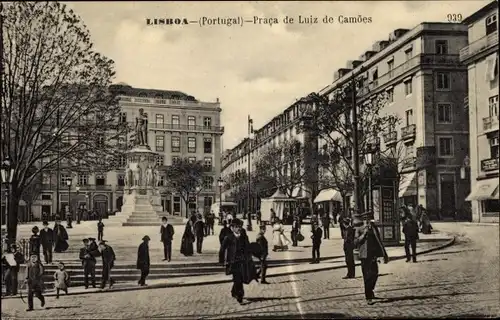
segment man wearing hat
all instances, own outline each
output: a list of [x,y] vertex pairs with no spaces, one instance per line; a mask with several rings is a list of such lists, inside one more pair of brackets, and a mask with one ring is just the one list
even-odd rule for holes
[[384,263],[388,263],[388,258],[387,253],[383,245],[378,228],[372,220],[371,212],[359,215],[354,215],[353,225],[356,229],[355,232],[354,244],[359,250],[359,258],[361,262],[365,291],[365,297],[368,303],[369,304],[373,304],[373,299],[375,298],[374,291],[379,274],[377,258],[384,257]]
[[141,271],[141,277],[138,283],[141,287],[146,285],[146,278],[148,275],[150,270],[150,266],[149,245],[150,238],[147,234],[142,238],[143,242],[139,245],[138,249],[137,262],[137,269]]
[[98,250],[99,250],[98,244],[96,242],[96,238],[90,237],[88,238],[89,242],[89,247],[91,252],[96,253],[97,253],[97,255],[93,255],[96,257],[100,255]]
[[21,253],[17,251],[17,247],[16,244],[11,244],[9,247],[9,252],[5,253],[2,258],[2,265],[6,267],[4,278],[5,279],[6,295],[17,295],[18,283],[18,273],[20,269],[20,264],[24,263],[24,257]]
[[54,239],[54,235],[53,230],[49,228],[48,223],[47,221],[43,221],[43,228],[40,232],[41,245],[42,245],[43,252],[45,263],[48,264],[52,263],[52,250]]
[[105,240],[101,240],[99,244],[99,248],[100,254],[102,258],[102,276],[100,289],[104,289],[109,280],[109,288],[112,288],[114,281],[111,277],[111,269],[113,268],[116,257],[114,252],[111,246],[107,245]]
[[37,255],[39,259],[40,257],[40,253],[41,239],[38,233],[39,232],[39,228],[36,226],[35,225],[32,229],[32,233],[33,233],[29,240],[29,249],[30,255],[33,254]]
[[30,260],[27,264],[26,273],[26,278],[25,282],[28,286],[28,309],[25,311],[32,311],[34,306],[33,299],[35,295],[41,302],[41,306],[44,307],[45,305],[45,300],[43,294],[42,295],[44,286],[43,279],[44,268],[40,262],[38,255],[34,254],[30,255]]
[[347,269],[347,275],[342,279],[354,279],[355,277],[354,245],[354,239],[355,231],[352,224],[352,220],[348,217],[341,217],[340,222],[342,237],[344,241],[343,243],[343,247]]
[[86,238],[81,241],[83,241],[84,247],[80,249],[79,257],[82,262],[82,264],[84,271],[84,281],[85,289],[89,288],[88,287],[88,279],[90,274],[92,285],[96,289],[96,281],[95,277],[96,261],[95,256],[99,252],[92,252],[92,248],[90,246],[90,240]]
[[196,249],[197,253],[201,254],[202,252],[203,242],[205,235],[205,223],[203,222],[203,218],[201,214],[197,214],[197,219],[195,223],[194,224],[194,232],[196,239]]

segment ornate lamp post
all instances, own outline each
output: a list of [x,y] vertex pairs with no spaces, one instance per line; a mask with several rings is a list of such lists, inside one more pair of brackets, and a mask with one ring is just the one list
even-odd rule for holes
[[[77,213],[76,211],[77,217],[77,224],[80,224],[82,212],[83,210],[83,208],[79,207],[81,208],[77,208]],[[77,196],[78,194],[79,196],[80,187],[78,184],[75,188]]]
[[11,202],[10,203],[11,186],[14,174],[14,167],[10,161],[8,157],[3,161],[3,162],[1,166],[1,175],[2,183],[7,185],[6,191],[5,192],[6,196],[5,209],[5,223],[7,231],[8,233],[9,224],[8,226],[10,208]]
[[200,213],[198,209],[198,200],[197,198],[200,193],[203,189],[203,186],[199,185],[195,188],[196,193],[196,197],[195,201],[197,213]]
[[367,204],[370,212],[373,214],[373,198],[372,193],[373,195],[372,184],[372,177],[373,155],[373,149],[371,144],[368,144],[364,155],[365,157],[365,164],[367,165],[368,169],[368,191]]
[[224,181],[223,180],[220,176],[217,181],[217,184],[219,188],[219,225],[222,225],[222,220],[221,216],[222,210],[222,189]]
[[68,212],[66,213],[67,223],[67,229],[72,228],[72,224],[71,209],[71,189],[72,181],[70,177],[66,182],[68,187]]

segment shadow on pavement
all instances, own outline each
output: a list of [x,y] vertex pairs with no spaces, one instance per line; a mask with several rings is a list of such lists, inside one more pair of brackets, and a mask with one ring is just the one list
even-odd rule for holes
[[248,297],[244,299],[250,302],[251,303],[258,302],[271,301],[278,300],[293,299],[297,299],[301,297],[291,296],[285,296],[281,297]]
[[81,308],[81,306],[73,306],[69,305],[71,306],[59,306],[49,307],[45,307],[46,310],[55,309],[66,309],[77,308]]
[[425,254],[426,256],[431,255],[440,255],[455,254],[468,252],[479,251],[478,249],[466,249],[464,250],[446,251],[444,252],[440,251],[432,253]]
[[[275,316],[264,315],[260,316],[258,315],[246,317],[247,316],[239,316],[238,319],[326,319],[343,318],[347,318],[347,316],[343,314],[337,313],[304,313],[300,314],[290,314]],[[231,319],[229,318],[220,318],[223,319]]]
[[383,273],[378,275],[380,276],[378,277],[391,275],[394,273]]
[[446,261],[449,259],[445,258],[441,258],[443,259],[420,259],[419,261],[420,263],[431,262],[442,261]]
[[309,280],[306,279],[290,279],[288,280],[276,282],[272,282],[272,283],[277,284],[292,283],[297,282],[305,282]]

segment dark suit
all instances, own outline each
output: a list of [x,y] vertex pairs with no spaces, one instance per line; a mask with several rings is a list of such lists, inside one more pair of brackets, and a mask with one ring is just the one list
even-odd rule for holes
[[139,281],[137,282],[141,285],[145,285],[146,278],[149,274],[150,269],[150,265],[149,248],[147,242],[144,242],[139,245],[138,249],[137,262],[137,269],[141,270],[141,277]]
[[313,262],[319,262],[320,260],[320,246],[322,242],[322,236],[323,230],[319,227],[318,227],[313,230],[312,235],[312,258]]
[[41,239],[39,235],[38,234],[34,234],[30,237],[29,242],[29,247],[30,255],[34,254],[38,256],[39,260],[40,258],[40,253]]
[[110,274],[112,269],[114,265],[114,261],[116,260],[116,256],[111,246],[106,245],[106,248],[101,252],[102,262],[102,271],[101,288],[103,289],[106,285],[106,284],[109,279],[110,287],[113,285],[113,281]]
[[377,258],[380,257],[384,257],[384,259],[388,259],[386,251],[381,242],[380,234],[377,227],[372,223],[370,223],[372,228],[368,229],[363,226],[356,228],[354,244],[359,248],[359,257],[361,262],[365,291],[365,299],[371,299],[375,298],[374,291],[379,274]]
[[243,285],[247,276],[248,279],[248,274],[244,274],[248,269],[244,267],[248,259],[249,243],[248,236],[243,231],[238,239],[232,232],[227,236],[225,238],[221,246],[221,252],[224,254],[220,254],[219,257],[224,257],[224,261],[219,262],[225,262],[226,268],[226,273],[233,275],[233,284],[231,292],[233,297],[241,301],[244,296],[244,289]]
[[[417,222],[412,219],[405,219],[403,226],[403,232],[405,235],[405,250],[407,261],[410,261],[410,257],[416,263],[416,246],[418,238],[418,226]],[[411,248],[411,255],[410,252],[410,246]]]
[[355,272],[354,249],[354,237],[355,231],[352,226],[344,226],[343,229],[343,237],[344,241],[343,246],[345,257],[346,264],[347,268],[347,277],[351,278],[355,278]]
[[292,239],[292,246],[296,247],[297,246],[298,246],[297,236],[300,232],[300,223],[298,220],[294,220],[292,223],[291,237]]
[[268,242],[264,235],[263,234],[259,234],[256,240],[256,242],[260,245],[261,249],[262,249],[260,258],[261,266],[261,282],[265,282],[266,280],[267,266],[268,246]]
[[195,222],[194,227],[194,231],[196,239],[196,249],[197,253],[202,253],[202,249],[203,241],[205,234],[205,223],[201,220],[199,220]]
[[45,263],[52,263],[52,252],[54,241],[54,234],[52,229],[48,228],[47,230],[43,229],[40,232],[40,237]]
[[172,225],[167,223],[166,227],[162,224],[160,231],[161,236],[161,240],[163,244],[164,252],[164,259],[171,261],[172,243],[174,233],[174,229]]
[[96,285],[95,274],[96,265],[96,261],[95,256],[99,254],[97,250],[93,252],[91,246],[86,246],[80,249],[79,257],[82,262],[82,264],[84,271],[84,282],[85,288],[88,288],[88,279],[90,274],[92,285],[95,289]]
[[33,309],[33,299],[35,295],[44,305],[45,301],[43,294],[44,287],[43,278],[44,269],[41,263],[38,261],[34,264],[28,261],[27,268],[27,277],[26,277],[28,288],[28,303],[29,309]]
[[329,239],[330,235],[329,230],[330,232],[330,221],[331,223],[330,217],[328,213],[325,213],[322,218],[322,222],[324,231],[324,239]]

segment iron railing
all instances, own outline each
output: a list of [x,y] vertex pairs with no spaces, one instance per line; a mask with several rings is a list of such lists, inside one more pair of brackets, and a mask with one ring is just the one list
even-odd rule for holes
[[479,39],[471,43],[467,46],[461,49],[459,53],[460,57],[460,61],[463,61],[476,54],[480,52],[490,48],[498,45],[498,31],[496,31]]

